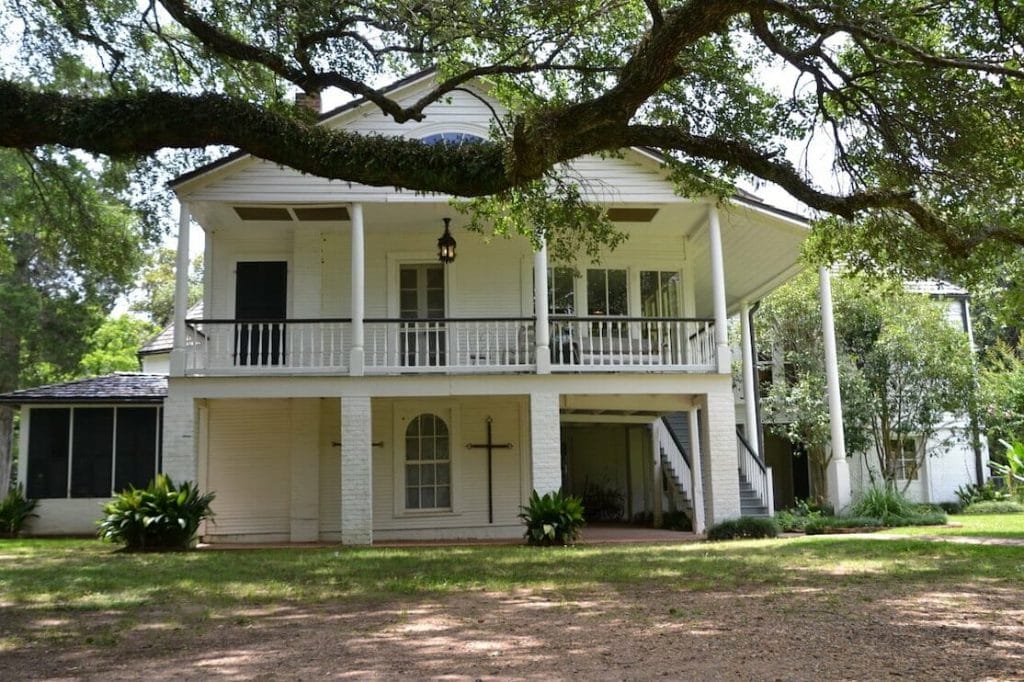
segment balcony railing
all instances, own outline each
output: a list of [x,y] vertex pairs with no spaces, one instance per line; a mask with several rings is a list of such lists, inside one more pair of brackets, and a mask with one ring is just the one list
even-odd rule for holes
[[351,327],[351,319],[338,319],[308,320],[187,320],[186,349],[186,374],[263,374],[276,372],[285,373],[345,373],[348,369]]
[[[364,321],[364,369],[367,374],[533,372],[537,366],[534,318],[445,318],[441,319],[368,319]],[[276,373],[341,374],[348,373],[352,325],[349,319],[287,320],[192,320],[187,321],[186,373],[235,375]],[[610,371],[716,371],[713,320],[683,318],[552,317],[550,321],[549,361],[553,372]]]

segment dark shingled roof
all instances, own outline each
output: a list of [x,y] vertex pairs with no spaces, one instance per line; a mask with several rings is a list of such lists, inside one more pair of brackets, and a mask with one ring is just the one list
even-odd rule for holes
[[[166,327],[156,336],[151,339],[140,348],[138,355],[142,356],[151,354],[170,353],[173,347],[174,326],[173,322]],[[202,318],[204,310],[204,305],[201,300],[186,312],[186,319]]]
[[89,402],[118,403],[128,402],[135,403],[160,403],[167,395],[167,375],[132,373],[115,373],[109,375],[72,381],[67,383],[29,388],[0,395],[0,404],[70,403]]

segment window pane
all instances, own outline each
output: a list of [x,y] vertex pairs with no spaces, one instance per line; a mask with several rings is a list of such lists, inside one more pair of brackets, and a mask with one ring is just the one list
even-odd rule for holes
[[118,408],[117,413],[115,468],[115,491],[125,490],[130,485],[143,488],[154,477],[155,471],[157,424],[157,408]]
[[417,287],[417,272],[415,268],[407,267],[402,267],[400,271],[400,289],[410,289],[415,291]]
[[113,452],[113,430],[114,408],[75,408],[73,422],[71,498],[109,497],[111,493],[111,472]]
[[438,486],[436,493],[436,506],[440,508],[449,507],[451,506],[450,493],[450,487],[446,486]]
[[424,464],[421,468],[421,479],[420,483],[425,486],[428,485],[433,485],[435,482],[435,468],[433,464]]
[[33,408],[30,413],[29,428],[28,468],[27,473],[26,496],[33,499],[48,498],[67,498],[68,448],[68,432],[70,420],[70,410],[66,408]]
[[427,488],[421,488],[420,493],[420,508],[427,509],[435,507],[435,490],[432,486]]
[[407,486],[416,486],[419,482],[419,466],[414,464],[406,465],[406,482]]
[[419,439],[414,436],[407,436],[406,441],[406,460],[419,460]]
[[406,492],[406,507],[410,509],[416,509],[420,508],[419,499],[419,490],[415,487],[407,487]]
[[641,315],[645,317],[655,317],[659,315],[658,304],[659,292],[657,272],[653,271],[641,271],[640,276],[641,302]]
[[606,272],[603,270],[589,269],[587,272],[587,291],[588,315],[603,315],[607,314]]
[[549,313],[553,315],[571,315],[575,314],[574,291],[574,271],[570,268],[555,268],[549,271],[548,289],[549,293]]
[[436,482],[439,484],[446,484],[450,483],[450,464],[446,463],[436,464]]
[[608,270],[608,315],[627,315],[628,310],[627,295],[627,274],[626,270]]
[[443,266],[437,265],[439,266],[428,266],[426,269],[426,276],[427,288],[434,289],[443,290],[444,282],[444,275]]

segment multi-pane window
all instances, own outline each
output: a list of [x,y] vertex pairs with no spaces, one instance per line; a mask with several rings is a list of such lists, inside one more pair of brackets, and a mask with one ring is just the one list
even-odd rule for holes
[[587,269],[587,294],[588,316],[626,316],[628,312],[627,281],[627,269]]
[[890,451],[894,459],[894,472],[897,479],[904,480],[917,480],[918,476],[918,463],[916,442],[914,438],[906,437],[902,443],[902,448],[899,440],[890,440]]
[[160,449],[160,409],[155,407],[65,407],[61,408],[32,408],[29,420],[29,440],[26,483],[26,496],[35,499],[58,498],[97,498],[106,497],[131,485],[144,487],[157,472]]
[[641,315],[645,317],[681,317],[680,294],[680,276],[678,271],[640,271]]
[[548,280],[549,314],[557,316],[573,316],[576,310],[574,293],[575,273],[572,268],[556,267],[549,270]]
[[449,432],[446,423],[434,414],[424,413],[411,420],[406,430],[405,443],[405,475],[406,509],[451,509],[451,465]]

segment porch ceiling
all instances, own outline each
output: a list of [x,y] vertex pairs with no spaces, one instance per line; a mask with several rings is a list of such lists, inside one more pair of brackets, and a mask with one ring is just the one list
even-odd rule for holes
[[[809,227],[802,221],[758,207],[737,202],[719,210],[723,247],[727,304],[730,314],[735,313],[744,300],[754,302],[800,270],[799,255]],[[617,203],[616,208],[658,209],[650,222],[619,223],[630,235],[630,240],[645,239],[660,244],[689,237],[691,241],[685,267],[693,267],[696,317],[712,317],[711,276],[706,204],[680,198],[676,203]],[[421,197],[419,202],[364,203],[364,223],[367,237],[384,232],[440,234],[444,217],[452,217],[452,228],[457,238],[467,220],[444,199],[437,197]],[[198,201],[190,205],[193,216],[206,231],[216,229],[266,235],[308,229],[348,231],[350,223],[325,220],[242,220],[235,209],[235,205],[260,206],[251,202]],[[323,203],[287,204],[290,209],[331,206]]]

